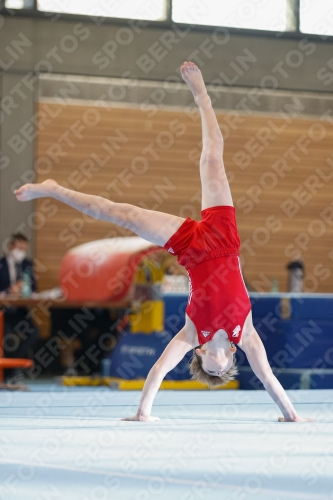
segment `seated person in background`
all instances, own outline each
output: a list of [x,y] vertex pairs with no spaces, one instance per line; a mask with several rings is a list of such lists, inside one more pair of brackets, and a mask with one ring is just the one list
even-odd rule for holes
[[[29,245],[28,239],[21,233],[14,233],[10,238],[5,256],[0,259],[0,295],[13,295],[18,297],[22,294],[23,278],[24,272],[28,277],[32,293],[37,290],[32,260],[28,259],[26,256]],[[5,310],[4,319],[4,336],[3,347],[5,357],[11,357],[26,358],[31,357],[33,344],[35,344],[39,334],[38,329],[31,320],[27,309],[23,307],[11,307]],[[14,376],[22,374],[14,372]]]
[[22,278],[23,272],[28,272],[29,274],[32,291],[36,291],[36,282],[33,270],[33,262],[26,257],[29,245],[29,242],[26,236],[21,233],[14,233],[10,238],[8,245],[8,250],[5,256],[0,259],[0,292],[16,295],[20,295],[22,288]]

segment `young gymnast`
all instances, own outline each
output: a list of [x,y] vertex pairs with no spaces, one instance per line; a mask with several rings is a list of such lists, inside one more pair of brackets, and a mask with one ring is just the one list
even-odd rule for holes
[[200,163],[200,174],[202,186],[202,218],[199,222],[159,212],[147,210],[124,203],[115,203],[100,197],[72,191],[61,186],[51,180],[38,184],[26,184],[14,192],[20,202],[42,197],[51,197],[63,202],[88,215],[130,229],[143,238],[166,249],[169,253],[178,256],[179,263],[185,266],[190,280],[190,291],[186,314],[185,326],[170,342],[159,359],[151,369],[146,380],[136,415],[123,420],[152,421],[159,419],[151,415],[153,400],[165,375],[175,367],[190,350],[195,349],[190,368],[193,377],[211,386],[223,385],[234,378],[237,372],[233,362],[237,344],[244,352],[252,369],[283,414],[278,421],[299,422],[312,420],[298,416],[286,393],[274,375],[268,362],[265,350],[260,338],[253,325],[250,300],[242,277],[239,260],[240,242],[236,222],[235,211],[222,157],[224,144],[217,120],[200,71],[195,64],[186,61],[181,68],[181,75],[192,92],[201,114],[203,146]]

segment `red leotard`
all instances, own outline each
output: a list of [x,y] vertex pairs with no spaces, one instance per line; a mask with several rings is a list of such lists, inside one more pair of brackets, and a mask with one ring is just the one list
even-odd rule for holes
[[190,292],[186,312],[195,325],[200,345],[204,344],[212,339],[217,330],[222,329],[227,332],[229,340],[237,344],[241,338],[245,320],[251,309],[250,299],[245,286],[240,267],[239,254],[240,241],[237,228],[235,210],[232,206],[216,206],[202,211],[202,220],[198,222],[188,217],[163,247],[170,253],[178,256],[178,262],[186,268],[190,284]]

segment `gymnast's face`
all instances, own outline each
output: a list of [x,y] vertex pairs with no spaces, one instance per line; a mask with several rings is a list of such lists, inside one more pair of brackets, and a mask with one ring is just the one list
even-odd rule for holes
[[230,369],[233,363],[233,355],[236,351],[236,347],[230,345],[230,349],[224,350],[218,349],[214,349],[210,346],[208,341],[208,343],[200,347],[196,348],[196,354],[201,358],[203,370],[209,375],[216,376],[221,376]]

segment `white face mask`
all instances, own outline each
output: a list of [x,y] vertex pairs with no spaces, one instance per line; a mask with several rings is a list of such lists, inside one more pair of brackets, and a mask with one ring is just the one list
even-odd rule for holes
[[15,262],[19,264],[20,263],[23,261],[26,256],[26,252],[23,250],[16,248],[14,248],[11,252],[12,257],[13,257]]

